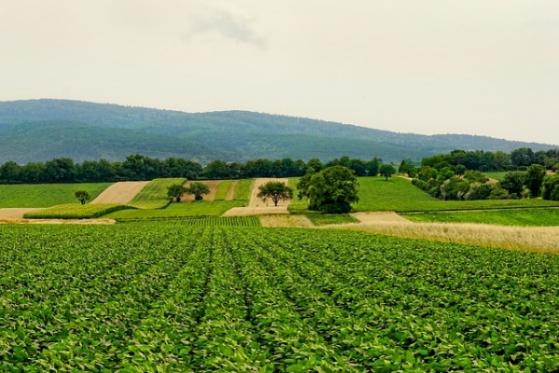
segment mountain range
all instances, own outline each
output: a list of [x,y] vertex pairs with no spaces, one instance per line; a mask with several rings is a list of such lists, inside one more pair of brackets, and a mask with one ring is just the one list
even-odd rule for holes
[[243,111],[226,111],[194,113],[67,100],[39,99],[0,102],[0,162],[11,160],[22,163],[47,160],[57,157],[70,157],[77,161],[96,159],[120,160],[133,153],[162,158],[174,156],[195,160],[203,163],[211,160],[242,161],[259,158],[277,159],[287,157],[307,160],[313,158],[328,160],[345,155],[363,159],[379,157],[386,161],[398,161],[402,159],[418,160],[425,156],[457,149],[471,150],[508,151],[521,147],[530,147],[534,150],[546,150],[557,146],[506,140],[482,136],[453,134],[427,135],[400,133],[320,120]]

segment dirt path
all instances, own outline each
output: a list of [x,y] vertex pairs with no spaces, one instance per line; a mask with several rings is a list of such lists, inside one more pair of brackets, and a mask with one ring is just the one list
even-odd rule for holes
[[227,191],[227,193],[225,199],[225,200],[229,201],[234,200],[235,196],[235,192],[239,182],[238,180],[234,180],[230,185]]
[[276,207],[270,199],[265,202],[257,196],[259,192],[259,187],[270,181],[288,183],[288,178],[256,178],[253,184],[249,203],[247,207],[236,207],[227,211],[223,216],[247,216],[266,215],[289,214],[288,207],[290,201],[281,201]]
[[29,212],[40,210],[41,209],[33,208],[1,208],[0,211],[0,220],[14,220],[23,219],[24,215],[25,214]]
[[361,223],[388,223],[386,222],[395,223],[411,223],[409,220],[394,212],[388,211],[384,212],[360,212],[350,214],[355,218]]
[[[210,180],[206,181],[199,181],[209,187],[209,193],[206,195],[204,195],[204,201],[214,201],[216,196],[218,186],[221,182],[221,180]],[[194,201],[194,196],[190,194],[186,193],[184,193],[181,197],[181,201],[184,202],[189,202]],[[191,184],[187,183],[186,187],[187,187]]]
[[130,202],[150,181],[131,181],[129,182],[118,182],[113,184],[103,191],[95,200],[90,203],[94,204],[126,204]]
[[292,227],[309,228],[314,226],[312,222],[304,215],[277,215],[265,215],[260,217],[260,222],[263,227]]

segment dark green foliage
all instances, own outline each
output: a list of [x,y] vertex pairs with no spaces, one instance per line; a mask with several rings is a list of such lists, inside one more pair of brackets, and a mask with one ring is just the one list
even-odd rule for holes
[[268,199],[272,200],[276,207],[281,200],[290,200],[293,196],[293,192],[291,188],[282,182],[273,182],[271,181],[259,187],[258,197],[265,201]]
[[509,194],[520,197],[524,188],[525,178],[525,173],[521,172],[511,172],[506,174],[502,181],[500,183],[503,188],[509,192]]
[[386,181],[396,173],[396,169],[390,164],[382,164],[381,167],[380,165],[379,174],[385,178]]
[[552,175],[554,176],[549,176],[544,179],[543,188],[543,193],[542,195],[544,199],[551,200],[559,201],[559,175]]
[[540,196],[541,192],[542,185],[546,174],[546,170],[544,166],[536,164],[532,164],[527,170],[525,177],[525,182],[526,186],[530,191],[531,197],[536,197]]
[[185,187],[181,184],[175,184],[168,187],[167,195],[173,200],[175,200],[175,202],[181,202],[181,198],[182,194],[186,192]]
[[313,175],[308,186],[309,210],[314,210],[329,213],[346,213],[351,211],[351,204],[358,201],[357,180],[355,176],[351,170],[342,166],[333,166],[325,169]]
[[81,205],[85,205],[90,199],[90,196],[88,192],[83,190],[79,190],[74,193],[74,196],[80,201]]
[[189,186],[184,189],[184,192],[193,195],[195,200],[197,201],[201,201],[203,200],[203,196],[209,193],[210,191],[207,185],[204,184],[200,182],[192,182]]

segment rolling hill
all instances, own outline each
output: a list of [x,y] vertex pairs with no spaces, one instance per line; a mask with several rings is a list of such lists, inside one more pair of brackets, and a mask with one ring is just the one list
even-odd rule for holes
[[377,156],[387,161],[398,161],[404,158],[419,159],[425,156],[455,149],[509,151],[519,147],[527,146],[537,150],[555,147],[551,145],[510,141],[482,136],[460,135],[423,135],[399,133],[344,124],[310,119],[242,111],[230,111],[199,113],[192,113],[65,100],[40,99],[0,102],[0,162],[11,160],[19,162],[42,161],[57,157],[70,157],[78,161],[103,158],[111,160],[119,160],[132,153],[140,153],[155,157],[182,157],[204,162],[215,159],[231,161],[241,161],[258,158],[280,158],[287,157],[305,159],[317,158],[327,160],[344,155],[365,159]]

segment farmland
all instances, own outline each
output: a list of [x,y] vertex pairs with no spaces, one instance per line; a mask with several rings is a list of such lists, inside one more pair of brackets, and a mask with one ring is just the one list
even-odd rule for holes
[[310,369],[351,371],[378,370],[530,370],[551,371],[559,369],[558,320],[559,256],[534,254],[381,237],[349,232],[279,229],[221,227],[203,221],[198,226],[169,223],[134,223],[102,227],[40,226],[0,226],[1,315],[0,320],[0,370],[108,370],[146,371],[169,370],[306,371]]
[[92,199],[94,198],[110,185],[110,183],[76,183],[72,184],[28,184],[0,185],[0,208],[37,208],[69,203],[76,202],[74,195],[75,191],[83,190],[88,192]]
[[472,223],[491,224],[521,226],[559,226],[559,209],[555,208],[541,208],[537,209],[519,209],[499,210],[477,211],[441,212],[422,213],[405,215],[407,218],[413,221],[426,222]]
[[70,204],[65,204],[53,206],[45,209],[42,209],[27,213],[23,216],[26,218],[37,219],[80,219],[95,218],[103,216],[112,212],[130,208],[126,206],[115,204],[90,204],[82,205],[78,203],[72,203]]
[[175,184],[181,185],[185,182],[185,178],[164,178],[160,179],[154,179],[141,190],[130,203],[134,207],[145,209],[152,209],[163,208],[169,204],[169,198],[167,195],[168,187]]
[[[481,209],[496,209],[542,207],[559,206],[559,201],[547,201],[539,199],[522,199],[488,200],[450,201],[440,200],[432,197],[418,188],[412,185],[409,181],[399,177],[394,177],[387,181],[380,177],[359,177],[359,202],[354,205],[355,211],[394,211],[401,212],[424,211],[464,210]],[[304,212],[307,206],[307,201],[295,199],[290,206],[290,210],[294,212]],[[294,178],[289,181],[293,187],[296,183],[296,179]]]

